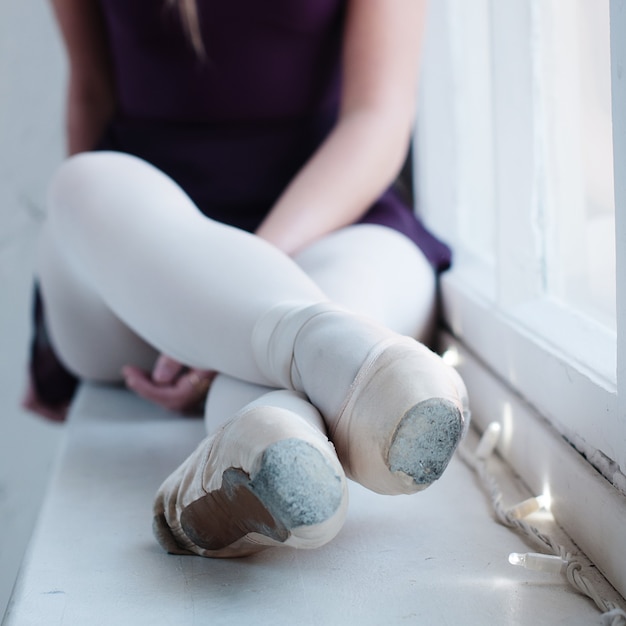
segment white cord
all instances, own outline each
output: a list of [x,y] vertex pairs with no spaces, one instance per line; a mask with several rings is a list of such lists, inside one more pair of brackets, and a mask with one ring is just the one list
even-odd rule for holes
[[[620,607],[614,603],[601,597],[589,579],[582,573],[583,565],[565,548],[557,543],[549,536],[519,517],[514,509],[506,509],[503,505],[502,494],[495,478],[487,469],[487,461],[490,456],[484,454],[484,446],[481,439],[477,449],[481,454],[469,451],[465,445],[460,446],[458,451],[460,457],[469,468],[476,473],[483,487],[489,495],[497,521],[505,526],[516,530],[541,545],[552,554],[562,559],[564,563],[564,573],[571,586],[586,596],[593,600],[602,613],[602,626],[626,626],[626,612]],[[489,427],[483,436],[492,437],[494,428]]]

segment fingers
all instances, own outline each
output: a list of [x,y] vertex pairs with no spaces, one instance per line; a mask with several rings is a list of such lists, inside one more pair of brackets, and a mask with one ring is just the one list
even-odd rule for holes
[[152,376],[156,383],[163,384],[173,383],[182,372],[184,368],[183,365],[174,359],[163,354],[161,354],[157,360],[153,369]]
[[201,396],[205,396],[207,394],[212,382],[216,375],[216,372],[200,370],[191,370],[186,376],[186,382],[190,385],[193,392]]
[[204,401],[212,380],[215,376],[214,372],[199,370],[193,370],[185,371],[174,380],[167,384],[161,384],[155,381],[150,374],[132,366],[123,367],[123,373],[128,387],[140,396],[169,410],[179,412],[190,412],[199,407],[200,403]]

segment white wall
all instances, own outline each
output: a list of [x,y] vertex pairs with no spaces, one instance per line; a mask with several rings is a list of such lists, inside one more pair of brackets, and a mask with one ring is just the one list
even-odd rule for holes
[[23,387],[29,329],[28,321],[34,244],[41,217],[45,183],[62,154],[62,125],[63,55],[47,2],[39,0],[0,2],[0,617],[4,613],[19,566],[36,518],[52,462],[62,434],[62,427],[48,424],[19,409],[19,402]]

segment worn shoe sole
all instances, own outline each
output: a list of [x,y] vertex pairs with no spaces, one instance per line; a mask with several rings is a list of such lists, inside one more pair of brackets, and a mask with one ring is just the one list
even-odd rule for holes
[[288,539],[292,530],[298,527],[318,525],[331,517],[340,506],[343,495],[341,480],[323,457],[312,445],[298,439],[287,439],[276,443],[265,450],[259,470],[253,478],[240,469],[230,468],[224,471],[221,488],[208,494],[184,509],[181,518],[181,525],[186,534],[196,545],[209,550],[217,550],[232,544],[246,535],[255,533],[281,543]]
[[387,457],[387,464],[391,472],[397,475],[408,477],[416,486],[427,486],[442,476],[457,446],[463,431],[461,414],[459,410],[451,401],[441,398],[430,398],[419,403],[410,409],[401,420],[391,443]]
[[353,384],[344,406],[330,434],[348,476],[372,490],[384,494],[407,494],[419,491],[441,477],[462,437],[467,419],[465,390],[460,378],[432,352],[408,337],[381,343],[361,369]]
[[258,469],[252,476],[241,468],[229,467],[222,474],[221,486],[187,505],[180,514],[180,524],[172,529],[167,523],[163,512],[154,516],[154,534],[165,549],[173,553],[192,553],[213,557],[245,556],[274,545],[287,545],[300,548],[316,548],[326,543],[338,533],[344,521],[347,502],[345,479],[313,444],[296,438],[278,440],[264,450]]

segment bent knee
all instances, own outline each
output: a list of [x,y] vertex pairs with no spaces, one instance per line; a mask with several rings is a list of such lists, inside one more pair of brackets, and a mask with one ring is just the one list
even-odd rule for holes
[[145,176],[152,177],[159,174],[158,170],[138,157],[124,153],[109,151],[81,153],[70,157],[61,164],[50,181],[47,198],[48,217],[54,233],[63,238],[74,235],[81,237],[90,233],[93,228],[104,231],[107,225],[123,219],[132,205],[132,198],[137,198],[137,185],[150,189],[150,183]]
[[101,197],[104,192],[111,191],[112,186],[122,173],[126,176],[135,169],[150,166],[139,158],[123,153],[108,151],[86,152],[71,156],[61,164],[51,179],[48,191],[48,205],[50,210],[56,212],[71,212],[98,204],[94,201]]

